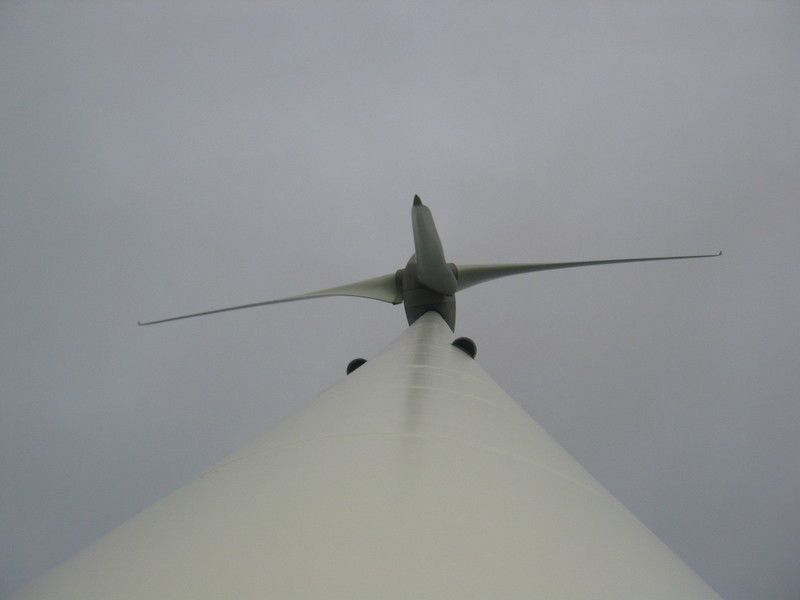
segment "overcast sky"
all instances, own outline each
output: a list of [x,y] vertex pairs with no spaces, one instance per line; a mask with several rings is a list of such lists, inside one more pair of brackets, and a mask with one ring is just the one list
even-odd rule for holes
[[800,598],[800,167],[800,4],[793,2],[151,2],[5,2],[0,5],[0,448],[0,597],[38,576],[268,428],[341,378],[351,358],[374,356],[406,327],[402,308],[361,299],[320,299],[141,328],[135,322],[280,297],[386,274],[402,267],[413,251],[409,211],[415,193],[432,208],[448,259],[457,263],[562,261],[725,251],[722,258],[547,272],[497,281],[460,294],[457,332],[477,341],[479,362],[553,436],[727,600]]

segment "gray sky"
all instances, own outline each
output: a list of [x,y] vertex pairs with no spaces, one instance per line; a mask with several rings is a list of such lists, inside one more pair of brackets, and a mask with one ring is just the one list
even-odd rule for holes
[[409,214],[415,192],[432,208],[448,259],[458,263],[575,260],[725,251],[723,258],[542,273],[498,281],[460,294],[457,333],[477,340],[480,362],[543,426],[726,600],[787,599],[800,597],[800,279],[796,268],[800,252],[800,5],[793,2],[337,2],[4,2],[0,8],[0,326],[0,597],[12,592],[259,434],[341,378],[350,358],[375,355],[406,327],[402,308],[360,299],[320,299],[137,329],[135,322],[290,295],[388,273],[403,266],[413,250]]

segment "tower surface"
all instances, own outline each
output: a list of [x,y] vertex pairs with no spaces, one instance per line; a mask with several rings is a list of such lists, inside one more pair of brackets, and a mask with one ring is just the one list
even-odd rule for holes
[[249,445],[159,501],[12,596],[12,600],[75,599],[343,599],[448,598],[641,600],[720,599],[711,589],[568,454],[464,352],[451,345],[453,332],[436,312],[424,314],[381,353]]

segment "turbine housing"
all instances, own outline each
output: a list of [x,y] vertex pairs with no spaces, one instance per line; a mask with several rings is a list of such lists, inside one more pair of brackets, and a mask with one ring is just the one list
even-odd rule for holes
[[[455,331],[456,308],[455,295],[446,295],[429,288],[420,281],[417,272],[418,266],[416,260],[416,255],[412,255],[405,268],[397,272],[406,315],[409,325],[414,323],[417,319],[427,312],[432,311],[439,313],[451,329]],[[447,263],[453,275],[457,278],[457,268],[455,264]]]

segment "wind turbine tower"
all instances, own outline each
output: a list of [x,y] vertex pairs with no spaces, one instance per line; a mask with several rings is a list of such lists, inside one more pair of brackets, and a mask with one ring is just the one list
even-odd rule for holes
[[467,288],[503,276],[553,269],[628,262],[699,258],[686,256],[537,264],[465,265],[447,264],[430,210],[416,197],[411,211],[415,252],[404,268],[377,278],[301,295],[142,323],[146,325],[250,307],[331,295],[362,296],[405,306],[409,327],[379,355],[362,364],[352,363],[345,378],[256,440],[162,499],[12,596],[12,600],[34,599],[303,599],[498,599],[719,600],[719,596],[550,437],[475,361],[475,345],[464,337],[454,341],[456,294]]

